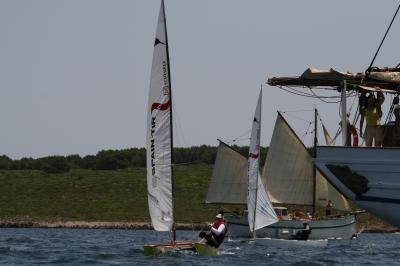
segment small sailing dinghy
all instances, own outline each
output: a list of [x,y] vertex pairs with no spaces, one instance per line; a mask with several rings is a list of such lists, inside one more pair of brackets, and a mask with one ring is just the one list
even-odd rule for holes
[[171,242],[167,243],[144,245],[144,255],[153,255],[173,251],[188,250],[195,251],[194,244],[190,242],[180,242],[176,241],[175,219],[174,212],[173,175],[173,160],[172,156],[173,142],[172,115],[172,104],[170,70],[168,45],[165,12],[164,1],[162,0],[159,15],[155,40],[151,73],[148,108],[147,123],[147,139],[146,143],[147,163],[147,186],[149,211],[153,227],[157,231],[167,231],[171,232]]
[[[250,141],[248,161],[248,195],[247,199],[248,215],[248,222],[250,230],[253,234],[253,238],[256,244],[268,246],[290,247],[307,246],[326,246],[328,242],[325,240],[307,240],[310,233],[310,230],[302,239],[304,240],[287,239],[257,238],[256,230],[272,224],[278,222],[279,220],[275,212],[270,199],[261,179],[259,171],[260,145],[261,117],[261,111],[262,91],[260,91],[258,102],[253,122]],[[293,236],[294,239],[297,236]]]

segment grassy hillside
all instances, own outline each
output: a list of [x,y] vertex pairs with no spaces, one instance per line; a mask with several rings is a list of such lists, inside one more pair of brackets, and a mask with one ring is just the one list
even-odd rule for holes
[[[27,217],[35,219],[51,219],[101,221],[131,221],[144,222],[149,221],[146,186],[146,172],[144,168],[132,168],[121,170],[110,171],[90,170],[72,170],[68,173],[58,174],[46,174],[40,171],[18,170],[0,171],[0,218],[22,218]],[[176,222],[200,223],[211,219],[220,207],[202,204],[206,194],[213,166],[203,164],[175,166]]]
[[[80,169],[61,174],[47,174],[41,171],[29,170],[0,170],[0,219],[59,220],[109,221],[130,222],[149,222],[146,186],[146,168],[129,168],[121,170],[106,171],[98,170]],[[212,165],[199,164],[183,165],[175,167],[175,189],[176,221],[182,223],[203,223],[211,220],[221,207],[227,210],[233,210],[236,206],[229,205],[225,206],[207,205],[202,203],[206,195],[212,172]],[[358,220],[360,226],[374,227],[386,227],[387,225],[377,218],[369,214],[361,214]]]

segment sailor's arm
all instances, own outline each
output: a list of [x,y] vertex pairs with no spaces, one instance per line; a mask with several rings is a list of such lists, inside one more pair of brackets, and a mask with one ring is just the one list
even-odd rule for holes
[[383,103],[385,99],[383,92],[380,90],[378,90],[377,94],[378,98],[377,96],[378,100],[378,104],[380,107]]
[[214,234],[219,235],[223,234],[225,230],[225,226],[226,225],[222,224],[217,228],[219,229],[216,229],[212,227],[211,230]]

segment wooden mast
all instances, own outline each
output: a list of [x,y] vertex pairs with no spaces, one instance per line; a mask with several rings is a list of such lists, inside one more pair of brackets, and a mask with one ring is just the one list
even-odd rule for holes
[[[316,159],[317,155],[317,147],[318,143],[317,138],[317,110],[315,107],[314,112],[314,141],[313,154],[314,160]],[[313,217],[315,215],[316,207],[316,169],[315,162],[313,162],[313,206],[312,213]]]

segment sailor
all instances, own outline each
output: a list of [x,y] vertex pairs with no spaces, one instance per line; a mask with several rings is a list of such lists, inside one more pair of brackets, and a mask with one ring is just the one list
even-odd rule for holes
[[303,225],[304,228],[301,230],[297,231],[293,238],[297,240],[307,240],[309,237],[311,233],[311,230],[310,225],[306,222],[304,222]]
[[330,216],[332,211],[333,205],[333,204],[331,200],[329,200],[327,205],[326,208],[326,216]]
[[380,125],[380,120],[382,115],[381,106],[385,99],[383,94],[380,89],[376,87],[378,91],[377,96],[378,94],[377,100],[372,92],[368,97],[368,103],[367,107],[363,110],[361,114],[360,125],[360,136],[363,137],[363,131],[364,117],[366,121],[365,136],[366,146],[372,146],[373,140],[375,140],[375,146],[382,146],[383,138],[383,134]]
[[201,242],[205,242],[206,244],[214,247],[217,248],[221,245],[227,232],[227,227],[225,223],[225,221],[222,214],[220,213],[216,215],[216,219],[214,223],[210,226],[210,231],[207,235],[204,231],[200,232],[199,237],[203,239],[202,240]]

